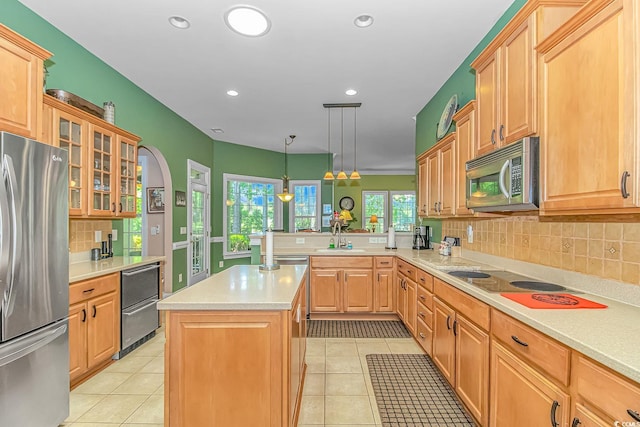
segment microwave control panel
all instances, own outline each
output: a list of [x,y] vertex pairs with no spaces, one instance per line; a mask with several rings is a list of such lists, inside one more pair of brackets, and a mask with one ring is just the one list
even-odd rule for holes
[[511,197],[521,195],[522,191],[522,157],[516,157],[511,160]]

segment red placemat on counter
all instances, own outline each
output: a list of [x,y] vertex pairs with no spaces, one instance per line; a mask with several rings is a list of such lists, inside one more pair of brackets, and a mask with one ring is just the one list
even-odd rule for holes
[[575,296],[571,294],[561,293],[501,293],[500,295],[513,301],[521,304],[529,308],[538,309],[568,309],[591,308],[607,308],[607,306],[599,303]]

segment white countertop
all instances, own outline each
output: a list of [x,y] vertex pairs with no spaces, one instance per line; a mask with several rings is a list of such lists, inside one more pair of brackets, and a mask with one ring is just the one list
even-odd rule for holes
[[192,286],[185,288],[158,302],[157,307],[161,310],[290,310],[295,296],[301,283],[305,279],[306,265],[287,265],[273,271],[259,271],[258,266],[238,265],[216,274]]
[[136,256],[134,257],[113,257],[98,261],[82,261],[69,264],[69,282],[72,283],[82,280],[94,278],[99,276],[121,271],[133,267],[159,262],[164,262],[165,256]]

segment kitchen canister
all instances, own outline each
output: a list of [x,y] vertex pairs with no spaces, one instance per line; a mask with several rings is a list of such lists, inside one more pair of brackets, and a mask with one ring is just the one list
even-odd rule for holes
[[104,120],[110,123],[115,124],[115,105],[113,102],[109,101],[103,103],[104,114],[103,116]]
[[101,248],[95,248],[91,249],[91,261],[97,261],[101,259]]

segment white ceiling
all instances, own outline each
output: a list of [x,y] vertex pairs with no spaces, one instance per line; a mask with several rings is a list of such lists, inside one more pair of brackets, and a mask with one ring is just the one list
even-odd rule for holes
[[[284,151],[284,138],[292,133],[297,136],[288,153],[327,153],[328,119],[323,103],[362,102],[357,112],[357,167],[364,174],[413,174],[415,163],[415,116],[436,92],[514,0],[249,0],[240,4],[250,4],[264,11],[271,21],[271,32],[260,38],[245,37],[232,32],[225,24],[223,14],[238,2],[227,0],[116,0],[98,1],[76,0],[19,0],[24,4],[172,110],[214,139],[277,151]],[[353,167],[353,109],[344,109],[344,166],[348,173]],[[331,152],[337,153],[336,167],[340,166],[340,110],[332,110]],[[178,30],[169,24],[168,17],[180,15],[192,22],[189,30]],[[361,13],[374,16],[373,26],[358,29],[352,22]],[[349,98],[344,92],[350,87],[359,93]],[[235,98],[225,94],[230,88],[241,93]],[[224,134],[214,134],[210,128],[223,128]]]

